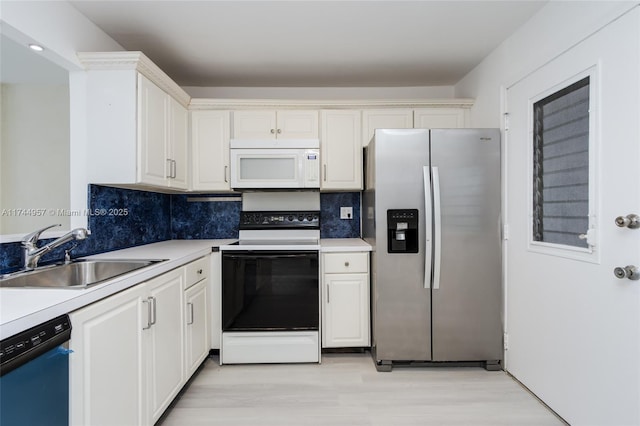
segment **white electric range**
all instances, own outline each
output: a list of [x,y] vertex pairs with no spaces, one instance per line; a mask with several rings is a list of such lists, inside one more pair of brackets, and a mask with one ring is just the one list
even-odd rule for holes
[[320,307],[319,262],[320,212],[316,210],[258,211],[241,211],[238,242],[220,247],[222,254],[222,334],[220,364],[320,362]]

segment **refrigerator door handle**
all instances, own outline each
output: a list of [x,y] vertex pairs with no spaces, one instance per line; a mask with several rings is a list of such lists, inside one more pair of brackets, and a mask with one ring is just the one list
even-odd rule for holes
[[433,190],[433,220],[434,224],[433,237],[434,241],[433,248],[434,252],[433,271],[433,289],[436,290],[440,288],[441,244],[441,208],[440,187],[440,183],[438,167],[434,166],[432,168]]
[[424,265],[424,289],[431,289],[431,282],[432,264],[431,260],[432,256],[432,219],[431,196],[431,183],[429,166],[424,166],[423,169],[424,193],[425,201],[425,229],[424,236],[425,242]]

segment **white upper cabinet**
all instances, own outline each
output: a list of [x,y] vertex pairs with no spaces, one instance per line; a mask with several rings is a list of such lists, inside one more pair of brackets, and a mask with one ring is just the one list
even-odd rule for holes
[[374,134],[375,129],[384,129],[413,128],[413,109],[397,108],[399,109],[365,109],[363,112],[363,129],[362,134],[363,138],[362,142],[362,146],[367,146]]
[[138,177],[137,181],[146,184],[187,190],[187,110],[170,96],[143,75],[138,74],[138,162],[137,167]]
[[321,153],[322,169],[321,190],[362,190],[362,175],[361,114],[360,110],[321,110]]
[[188,151],[187,140],[188,122],[187,107],[190,97],[141,52],[99,52],[95,53],[78,53],[79,58],[87,70],[87,170],[90,183],[150,187],[173,188],[186,191],[188,184]]
[[233,112],[233,139],[318,139],[318,110],[313,110],[242,110]]
[[414,110],[414,116],[413,120],[414,124],[414,128],[422,128],[426,129],[435,128],[461,128],[466,127],[465,116],[466,118],[466,110],[458,108],[423,108]]
[[191,111],[191,189],[199,191],[230,191],[229,147],[230,137],[230,111]]
[[188,110],[173,98],[169,96],[169,142],[167,158],[171,160],[173,168],[169,170],[170,174],[169,186],[181,189],[187,189],[189,181],[188,140]]

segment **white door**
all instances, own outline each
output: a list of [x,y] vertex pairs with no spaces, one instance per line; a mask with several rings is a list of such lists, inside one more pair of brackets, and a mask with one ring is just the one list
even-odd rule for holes
[[[507,89],[508,128],[506,132],[506,327],[508,346],[505,356],[507,370],[571,424],[614,425],[640,424],[640,281],[615,278],[614,267],[640,264],[640,229],[618,228],[614,222],[617,216],[640,213],[640,129],[637,122],[640,116],[639,15],[637,8]],[[588,124],[572,133],[571,111],[568,122],[559,124],[544,112],[551,102],[568,96],[566,112],[576,107],[569,97],[588,96],[586,111]],[[589,84],[580,95],[572,89],[586,78]],[[580,171],[588,184],[576,182],[571,171]],[[534,150],[534,139],[542,134],[542,148]],[[566,219],[581,210],[582,220]],[[582,138],[584,144],[566,141],[569,137]],[[562,217],[560,229],[555,229],[554,220]],[[570,229],[575,222],[580,229]]]

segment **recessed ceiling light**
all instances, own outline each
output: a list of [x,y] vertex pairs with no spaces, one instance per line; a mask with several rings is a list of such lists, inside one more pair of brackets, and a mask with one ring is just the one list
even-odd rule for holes
[[29,44],[29,48],[31,48],[33,50],[38,52],[42,52],[44,49],[43,47],[37,44]]

